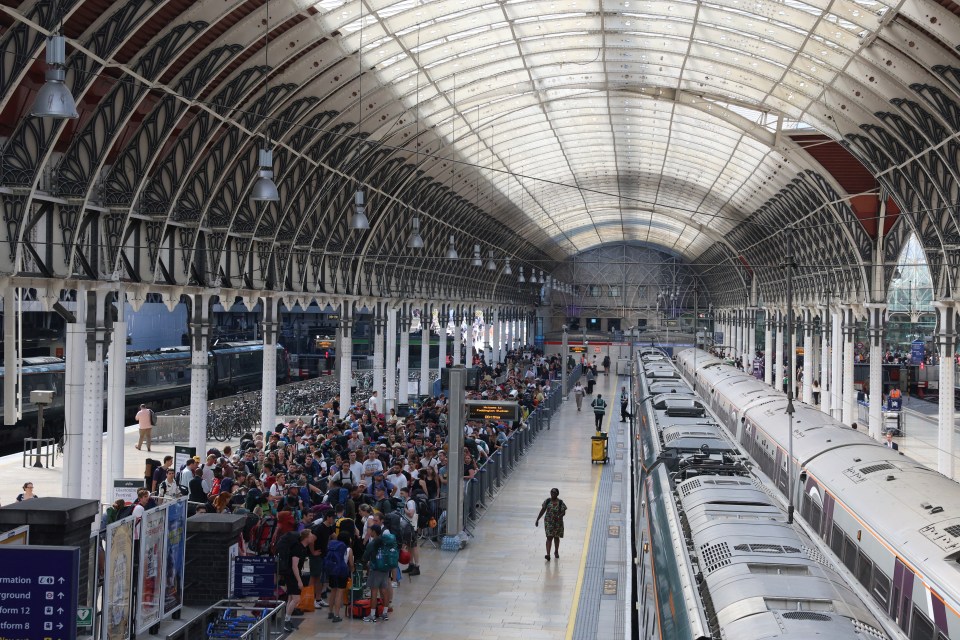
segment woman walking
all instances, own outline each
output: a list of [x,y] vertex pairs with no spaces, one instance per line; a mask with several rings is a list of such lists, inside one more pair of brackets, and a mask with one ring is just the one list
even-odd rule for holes
[[559,490],[553,487],[550,491],[550,498],[545,500],[535,522],[535,526],[539,526],[540,519],[544,517],[546,540],[546,553],[545,558],[549,563],[550,557],[550,548],[552,543],[554,548],[554,557],[559,559],[559,543],[564,533],[563,521],[567,508],[564,502],[559,499]]
[[581,411],[582,403],[585,394],[585,390],[579,379],[573,389],[576,402],[577,410],[578,412]]

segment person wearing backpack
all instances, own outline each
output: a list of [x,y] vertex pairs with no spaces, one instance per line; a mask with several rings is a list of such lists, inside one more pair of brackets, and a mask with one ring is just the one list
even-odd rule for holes
[[307,545],[311,544],[313,534],[309,528],[299,532],[292,531],[285,534],[279,539],[276,546],[279,577],[284,587],[287,597],[285,613],[284,630],[290,632],[294,630],[292,623],[292,615],[298,604],[301,591],[304,586],[301,574],[301,562],[308,557]]
[[342,618],[340,614],[346,599],[346,592],[348,581],[354,569],[354,559],[352,551],[349,545],[351,537],[344,531],[340,536],[329,541],[323,567],[329,583],[330,592],[329,597],[330,612],[327,617],[335,623],[341,622]]
[[384,533],[381,525],[375,523],[369,527],[371,538],[365,549],[362,561],[368,568],[368,578],[367,583],[371,593],[370,597],[371,609],[370,614],[363,618],[364,622],[377,622],[378,599],[382,604],[380,620],[385,622],[390,618],[388,613],[392,602],[393,591],[390,579],[390,572],[399,565],[399,552],[396,539],[391,533]]
[[148,408],[146,404],[141,404],[140,409],[135,417],[138,424],[139,432],[138,444],[134,447],[140,451],[145,440],[148,451],[151,451],[151,440],[152,428],[156,423],[156,415],[153,410]]

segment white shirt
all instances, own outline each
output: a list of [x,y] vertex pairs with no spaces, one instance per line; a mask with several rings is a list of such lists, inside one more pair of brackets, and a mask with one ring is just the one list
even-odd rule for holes
[[369,459],[369,458],[363,462],[363,475],[368,478],[372,478],[375,473],[383,471],[383,465],[379,458]]
[[417,524],[417,517],[416,502],[412,499],[408,499],[406,503],[404,514],[403,513],[404,517],[415,529]]
[[367,409],[372,413],[379,413],[379,405],[377,396],[373,395],[368,399],[367,405]]
[[355,479],[358,481],[363,478],[364,472],[364,465],[358,461],[350,464],[350,469]]
[[400,493],[400,490],[408,486],[406,477],[402,472],[397,474],[390,474],[386,476],[386,480],[394,487],[391,497],[398,498]]

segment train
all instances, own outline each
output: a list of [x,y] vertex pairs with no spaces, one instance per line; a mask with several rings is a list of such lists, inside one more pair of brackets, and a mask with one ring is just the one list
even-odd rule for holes
[[[154,410],[189,405],[191,378],[191,352],[189,347],[178,346],[149,351],[128,353],[126,360],[126,419],[131,422],[141,403],[148,402]],[[230,395],[262,386],[263,343],[254,341],[220,342],[208,352],[208,394],[211,399]],[[23,382],[22,397],[26,399],[33,390],[54,390],[54,402],[44,409],[44,437],[59,437],[63,430],[66,368],[64,359],[49,356],[23,358],[22,378]],[[20,451],[23,438],[35,436],[37,417],[36,407],[24,400],[22,417],[18,424],[0,429],[0,452]],[[287,350],[278,344],[276,348],[277,368],[277,384],[284,384],[290,381],[289,358]],[[0,366],[0,386],[6,373]],[[0,412],[3,405],[3,397],[0,393]]]
[[635,406],[632,497],[635,551],[634,638],[668,640],[757,640],[775,637],[793,639],[873,640],[886,637],[879,619],[820,552],[802,528],[791,522],[777,499],[752,470],[747,456],[708,412],[703,400],[681,377],[676,367],[662,354],[650,349],[637,355],[639,373],[632,379]]
[[869,594],[888,621],[912,640],[960,640],[960,487],[956,482],[855,430],[802,402],[794,401],[792,452],[789,443],[791,427],[786,395],[702,351],[690,349],[677,355],[677,365],[685,378],[770,481],[770,489],[799,508],[799,517]]

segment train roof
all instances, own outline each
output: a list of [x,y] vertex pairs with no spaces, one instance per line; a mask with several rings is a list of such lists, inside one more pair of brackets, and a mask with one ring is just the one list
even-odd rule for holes
[[[783,513],[753,479],[745,477],[705,476],[684,481],[677,486],[689,526],[691,537],[718,621],[726,637],[740,640],[769,637],[766,624],[756,624],[758,616],[780,621],[783,625],[776,637],[820,637],[857,638],[850,619],[874,626],[877,622],[808,540],[801,536],[795,527],[786,522]],[[806,615],[791,616],[794,612]]]
[[[956,482],[898,452],[887,448],[862,431],[854,430],[815,408],[802,402],[795,402],[793,453],[803,470],[832,491],[837,502],[847,507],[865,526],[871,528],[886,545],[927,581],[940,585],[939,592],[956,607],[960,606],[960,495]],[[771,447],[787,443],[789,425],[784,394],[723,363],[706,365],[707,360],[717,359],[699,354],[697,370],[703,381],[737,405],[746,408],[741,414],[758,425],[776,441]],[[688,350],[679,356],[684,367],[693,363]]]
[[904,455],[882,446],[866,445],[845,447],[828,451],[811,461],[805,470],[813,477],[832,490],[838,503],[856,505],[856,517],[875,532],[882,531],[883,542],[927,581],[940,585],[939,591],[956,605],[960,602],[960,494],[955,482]]
[[665,448],[683,451],[701,451],[705,444],[710,452],[732,452],[737,451],[736,446],[728,440],[717,425],[705,424],[699,424],[687,425],[673,425],[662,428],[661,435]]

